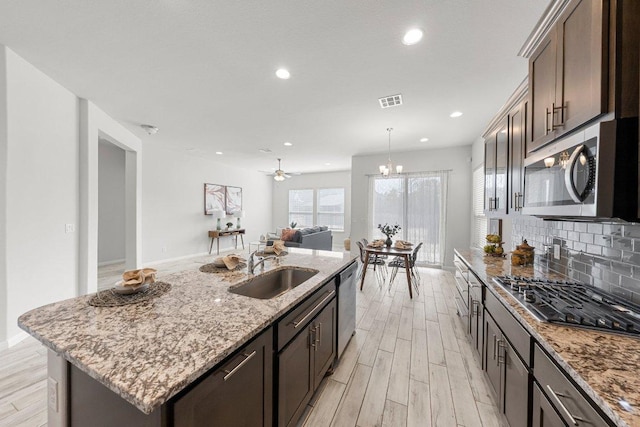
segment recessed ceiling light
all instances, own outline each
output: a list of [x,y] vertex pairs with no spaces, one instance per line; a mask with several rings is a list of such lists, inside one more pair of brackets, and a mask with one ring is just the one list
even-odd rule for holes
[[452,112],[450,115],[451,118],[457,118],[463,115],[463,113],[459,111],[454,111],[456,112]]
[[415,28],[406,32],[403,38],[402,43],[406,45],[413,45],[419,42],[423,37],[423,32],[421,29]]
[[293,145],[291,142],[284,142],[284,144],[282,145],[289,147]]
[[428,142],[429,140],[429,138],[423,137],[425,138],[421,138],[420,141],[421,142]]
[[281,68],[276,71],[276,76],[281,79],[289,79],[290,77],[290,73],[287,69]]
[[328,162],[324,164],[326,165],[324,166],[329,166],[332,164]]
[[220,151],[216,151],[215,154],[220,155],[222,155],[224,153]]

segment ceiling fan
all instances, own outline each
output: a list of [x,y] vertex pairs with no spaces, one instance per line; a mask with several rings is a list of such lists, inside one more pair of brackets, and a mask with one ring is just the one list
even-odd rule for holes
[[281,168],[281,160],[282,159],[278,158],[278,168],[274,173],[274,180],[279,181],[284,181],[286,177],[287,178],[290,178],[291,176],[285,173]]

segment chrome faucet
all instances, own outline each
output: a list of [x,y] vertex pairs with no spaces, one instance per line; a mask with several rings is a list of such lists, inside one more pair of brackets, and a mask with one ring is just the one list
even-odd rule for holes
[[256,264],[254,260],[254,255],[255,255],[257,251],[255,251],[249,255],[248,264],[248,274],[254,274],[254,272],[255,268],[259,265],[261,265],[261,271],[265,270],[264,269],[264,262],[268,260],[275,259],[277,259],[277,257],[273,255],[272,255],[265,257],[260,257],[260,259]]

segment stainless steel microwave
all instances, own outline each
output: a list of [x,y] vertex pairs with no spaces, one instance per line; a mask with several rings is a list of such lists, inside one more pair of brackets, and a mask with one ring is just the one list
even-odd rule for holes
[[524,172],[525,188],[523,214],[543,217],[566,218],[617,218],[630,221],[638,220],[638,135],[637,118],[596,123],[538,150],[526,158],[524,164]]

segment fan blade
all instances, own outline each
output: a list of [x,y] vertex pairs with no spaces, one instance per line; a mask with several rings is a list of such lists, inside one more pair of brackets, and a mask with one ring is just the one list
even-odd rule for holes
[[283,173],[283,176],[286,178],[291,178],[291,175],[289,175],[285,173]]

